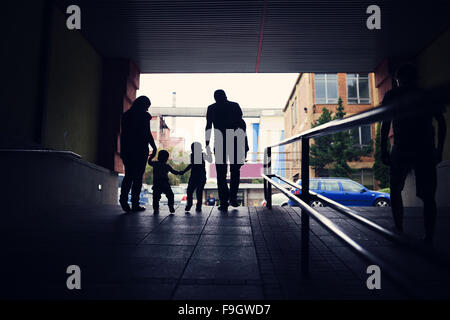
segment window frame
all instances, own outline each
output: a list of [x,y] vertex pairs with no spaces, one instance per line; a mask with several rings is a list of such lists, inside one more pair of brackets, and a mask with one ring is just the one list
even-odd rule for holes
[[294,101],[291,105],[291,125],[293,129],[297,124],[297,116],[298,118],[297,109],[297,97],[295,97]]
[[[349,74],[346,74],[346,88],[347,100],[347,104],[356,105],[360,104],[361,105],[370,105],[372,102],[370,84],[370,77],[368,73],[366,78],[364,75],[363,79],[367,78],[368,82],[368,90],[369,94],[368,98],[368,102],[361,102],[360,92],[359,85],[359,79],[361,78],[359,73],[353,73]],[[356,84],[357,102],[350,102],[349,93],[349,75],[356,75]],[[354,99],[356,98],[351,98]],[[365,99],[367,98],[362,98]]]
[[[372,127],[372,125],[362,125],[352,130],[358,130],[358,140],[355,146],[362,147],[368,146],[371,144],[363,144],[362,133],[362,128],[363,126],[367,126],[371,129],[369,130],[370,134],[370,143],[373,144]],[[350,132],[352,131],[351,129]]]
[[[314,94],[315,104],[337,104],[339,100],[339,91],[338,78],[338,74],[336,73],[328,73],[330,74],[324,73],[315,73],[314,76]],[[316,79],[317,75],[324,75],[325,91],[325,102],[318,102],[317,94],[317,90]],[[328,79],[329,74],[330,75],[335,75],[336,77],[336,90],[337,94],[336,98],[329,98],[328,95],[328,88],[327,84],[329,80]],[[335,103],[334,101],[329,101],[330,99],[335,99]]]

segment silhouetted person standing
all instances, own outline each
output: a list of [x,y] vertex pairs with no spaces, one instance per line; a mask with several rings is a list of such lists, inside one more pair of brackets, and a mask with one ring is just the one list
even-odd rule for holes
[[211,154],[208,155],[203,152],[201,143],[197,142],[191,143],[191,148],[190,163],[183,172],[183,174],[189,170],[191,170],[190,178],[189,178],[187,190],[187,203],[185,211],[190,211],[193,203],[193,194],[195,190],[196,196],[197,202],[196,207],[196,211],[200,213],[202,206],[203,192],[206,181],[206,161],[211,162],[212,158]]
[[[212,128],[214,125],[214,150],[216,166],[220,205],[218,210],[227,211],[229,204],[235,207],[239,206],[237,199],[237,195],[240,179],[240,169],[245,160],[245,130],[242,130],[242,118],[243,114],[239,104],[227,100],[224,90],[215,90],[214,97],[216,102],[208,107],[207,112],[207,122],[205,130],[207,153],[210,154],[209,146]],[[226,177],[227,177],[228,163],[230,164],[230,188],[228,188]]]
[[[119,201],[124,212],[135,211],[142,211],[146,209],[140,206],[139,201],[143,176],[149,154],[149,144],[151,144],[153,155],[157,149],[150,130],[150,121],[152,117],[147,111],[151,104],[150,99],[145,96],[139,96],[133,103],[130,109],[123,114],[122,119],[122,128],[120,140],[120,155],[123,161],[125,169],[125,175],[122,182],[120,199]],[[132,208],[128,203],[128,195],[131,188],[131,198]]]
[[159,203],[162,194],[165,194],[168,200],[168,205],[170,213],[172,214],[175,212],[174,203],[174,194],[171,188],[168,175],[169,172],[176,175],[183,175],[185,171],[178,171],[174,169],[167,162],[170,156],[169,152],[165,150],[161,150],[158,154],[158,161],[152,161],[155,155],[153,152],[149,159],[148,164],[153,167],[153,206],[154,214],[159,214]]
[[[428,113],[403,117],[392,121],[392,126],[394,134],[394,143],[390,155],[387,146],[387,142],[391,121],[383,121],[381,131],[381,137],[382,159],[385,164],[390,166],[390,186],[392,210],[395,226],[398,231],[403,231],[403,205],[401,193],[403,189],[407,175],[414,168],[416,180],[416,195],[423,200],[424,210],[425,242],[431,245],[434,232],[437,211],[435,197],[437,184],[436,165],[442,161],[442,156],[446,131],[446,124],[441,110]],[[383,104],[388,104],[398,99],[403,99],[417,94],[420,90],[417,86],[417,72],[414,66],[410,64],[405,64],[398,69],[395,76],[398,86],[387,92],[383,100]],[[438,141],[436,149],[435,142],[435,131],[433,125],[433,117],[438,121]]]

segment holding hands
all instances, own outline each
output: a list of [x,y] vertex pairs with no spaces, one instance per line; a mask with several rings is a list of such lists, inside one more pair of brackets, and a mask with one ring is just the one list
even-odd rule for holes
[[149,164],[151,162],[153,158],[155,158],[157,151],[158,150],[154,149],[153,150],[148,160]]

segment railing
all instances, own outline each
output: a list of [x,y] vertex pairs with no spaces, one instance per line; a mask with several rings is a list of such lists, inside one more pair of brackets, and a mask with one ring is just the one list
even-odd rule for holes
[[[382,260],[368,251],[351,238],[330,220],[308,205],[313,197],[318,197],[334,209],[357,221],[365,226],[402,245],[408,246],[410,243],[396,234],[359,215],[351,209],[315,193],[309,190],[309,161],[310,139],[380,121],[433,112],[450,101],[450,83],[443,86],[427,90],[396,101],[392,104],[385,105],[339,120],[334,120],[284,140],[265,149],[264,156],[264,194],[267,208],[272,210],[272,185],[301,207],[301,270],[304,276],[309,276],[309,250],[310,216],[327,230],[369,263],[378,265],[383,269],[388,278],[408,295],[413,295],[413,290],[410,286],[408,280],[404,278],[402,274],[384,264]],[[301,140],[301,193],[300,198],[294,195],[272,178],[276,178],[293,187],[298,187],[295,183],[280,176],[272,173],[272,148],[284,146]]]

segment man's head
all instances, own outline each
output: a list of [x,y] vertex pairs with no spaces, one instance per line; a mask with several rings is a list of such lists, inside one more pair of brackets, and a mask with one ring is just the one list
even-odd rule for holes
[[219,89],[214,92],[214,98],[216,102],[223,102],[227,100],[227,97],[224,91],[225,90]]
[[167,162],[169,158],[169,152],[165,150],[160,150],[158,154],[158,160],[162,162]]
[[417,70],[414,65],[408,63],[400,66],[396,71],[395,75],[395,79],[397,82],[398,86],[402,87],[407,86],[415,86],[418,78],[418,74]]
[[131,107],[133,109],[143,112],[147,112],[151,104],[151,102],[149,98],[145,96],[141,96],[137,98],[136,98]]

